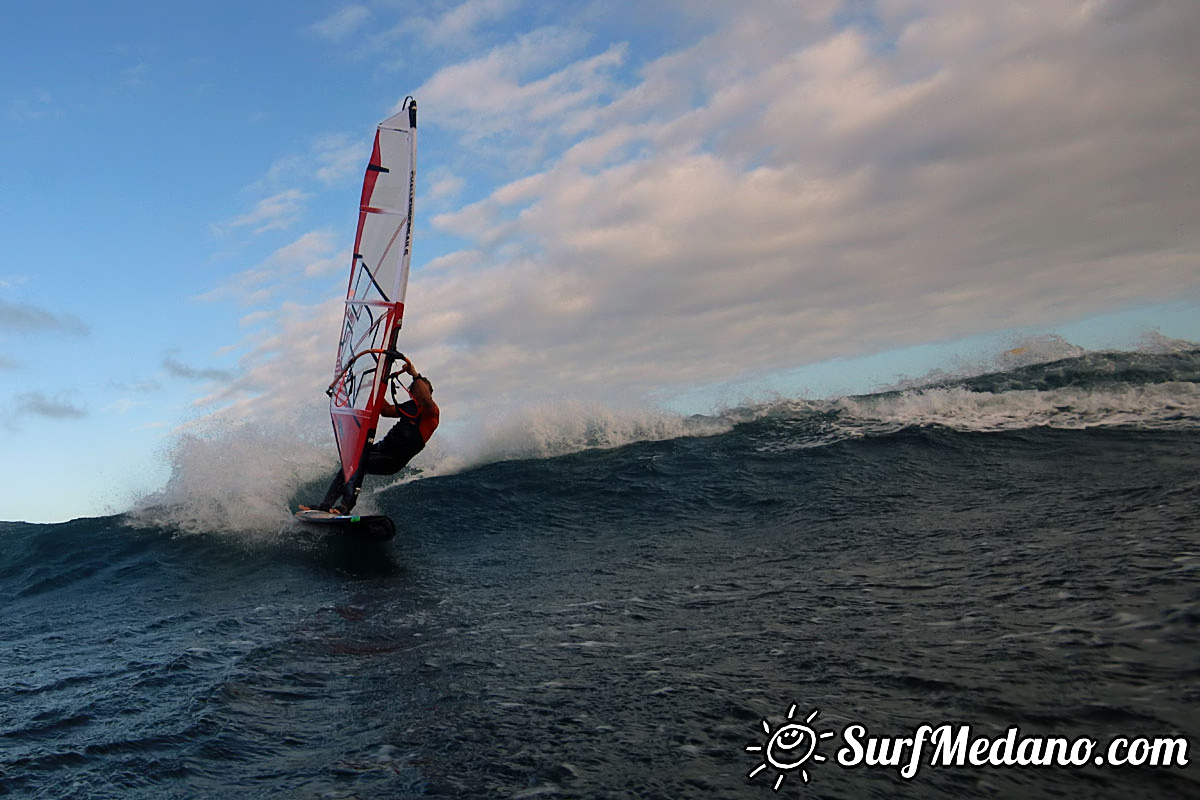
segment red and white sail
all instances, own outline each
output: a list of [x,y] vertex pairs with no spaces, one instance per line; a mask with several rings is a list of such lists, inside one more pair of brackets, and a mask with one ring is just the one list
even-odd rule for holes
[[331,418],[346,482],[362,479],[357,473],[366,448],[373,442],[388,384],[397,337],[402,324],[411,252],[416,155],[416,101],[408,97],[400,112],[379,123],[363,183],[358,224],[334,377],[329,389]]

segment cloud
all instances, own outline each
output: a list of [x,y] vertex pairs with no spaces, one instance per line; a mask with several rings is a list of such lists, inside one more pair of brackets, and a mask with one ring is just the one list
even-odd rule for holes
[[451,8],[436,19],[419,23],[421,38],[432,44],[442,46],[452,45],[461,47],[465,41],[469,42],[484,25],[500,21],[518,5],[514,0],[468,0]]
[[574,61],[563,61],[580,50],[587,40],[583,33],[562,27],[546,27],[519,35],[515,40],[492,48],[486,54],[439,70],[413,94],[428,108],[437,108],[437,126],[458,131],[462,145],[527,168],[536,160],[550,141],[566,132],[573,115],[590,108],[615,87],[609,73],[624,62],[628,48],[622,44],[614,44],[603,52]]
[[[604,374],[618,359],[638,362],[623,374],[681,383],[701,379],[707,352],[743,375],[1021,325],[1044,325],[1134,304],[1160,302],[1185,286],[1196,292],[1196,212],[1195,124],[1185,114],[1199,97],[1187,74],[1186,31],[1197,32],[1197,16],[1175,8],[1123,6],[1119,22],[1085,4],[1057,3],[1033,16],[994,7],[909,5],[923,14],[903,17],[883,49],[877,33],[800,19],[769,6],[643,68],[644,80],[605,105],[599,92],[576,97],[564,80],[520,81],[521,43],[438,73],[421,90],[462,103],[462,119],[451,111],[465,147],[475,146],[494,110],[505,124],[525,123],[534,141],[543,127],[591,120],[583,136],[546,169],[511,182],[481,201],[434,219],[434,226],[470,239],[486,257],[439,280],[425,301],[435,308],[469,308],[442,335],[470,349],[508,345],[537,354],[577,385],[612,383]],[[532,113],[557,97],[568,118]],[[419,283],[409,298],[416,314],[425,290]],[[807,36],[787,36],[801,21],[809,25]],[[657,98],[700,98],[687,107]]]
[[328,401],[324,392],[333,375],[333,366],[343,305],[340,299],[333,298],[316,306],[287,302],[272,310],[262,312],[263,323],[245,338],[239,346],[245,353],[239,361],[239,374],[215,388],[212,393],[198,401],[197,405],[211,407],[226,417],[240,420],[297,419],[301,417],[318,420]]
[[[288,155],[277,160],[271,165],[264,177],[251,187],[256,191],[276,191],[275,195],[262,202],[280,204],[305,201],[311,198],[301,190],[294,188],[296,184],[310,184],[315,182],[323,186],[338,185],[361,178],[362,170],[370,150],[370,139],[366,137],[355,138],[344,134],[331,133],[315,137],[306,153]],[[287,190],[279,189],[282,186],[292,186]]]
[[125,414],[131,410],[149,405],[148,400],[138,400],[128,397],[122,397],[101,409],[107,413]]
[[256,305],[268,302],[280,292],[294,293],[299,278],[322,278],[348,268],[350,261],[350,250],[334,251],[338,237],[329,229],[307,232],[275,251],[259,264],[236,275],[222,285],[197,297],[201,300],[211,302],[234,298],[241,306]]
[[369,139],[355,139],[346,135],[332,134],[317,138],[313,145],[312,155],[316,163],[313,173],[314,177],[326,185],[335,185],[343,182],[350,178],[360,178],[370,149]]
[[258,202],[252,211],[217,226],[216,230],[221,233],[240,228],[252,228],[254,233],[262,233],[272,230],[279,230],[288,228],[298,219],[311,195],[299,189],[292,188],[277,193]]
[[162,388],[161,384],[157,381],[153,379],[128,382],[114,382],[112,386],[118,391],[131,394],[142,395],[158,391]]
[[513,25],[506,18],[512,19],[515,12],[522,9],[521,0],[467,0],[456,3],[428,3],[423,6],[435,12],[424,16],[416,6],[405,9],[399,20],[389,24],[381,20],[369,29],[357,32],[352,57],[369,58],[388,69],[412,71],[415,63],[441,61],[444,52],[462,53],[473,51],[483,43],[508,34]]
[[[438,129],[456,138],[456,163],[432,165],[433,197],[452,203],[460,186],[450,178],[498,167],[511,172],[494,191],[428,219],[430,226],[463,238],[463,248],[413,270],[402,346],[435,381],[447,420],[484,418],[506,407],[571,396],[626,401],[739,380],[752,381],[806,364],[1019,327],[1043,327],[1199,292],[1200,163],[1194,157],[1200,89],[1190,75],[1200,16],[1186,4],[1049,1],[1034,12],[1009,4],[948,4],[900,0],[874,5],[874,17],[845,20],[836,3],[689,4],[686,14],[710,14],[708,33],[627,72],[631,52],[622,44],[590,52],[588,36],[566,23],[538,28],[437,71],[416,94]],[[329,371],[339,308],[284,305],[268,313],[278,334],[254,339],[240,378],[212,402],[237,404],[238,414],[283,413],[281,397],[317,396]]]
[[195,368],[181,362],[172,354],[168,354],[163,360],[162,365],[165,371],[171,376],[195,381],[206,381],[227,382],[233,379],[234,373],[230,371],[214,368]]
[[435,169],[429,180],[428,199],[438,202],[452,200],[460,194],[466,185],[465,179],[444,169]]
[[12,303],[0,300],[0,330],[16,333],[58,332],[79,335],[88,333],[89,328],[79,317],[68,313],[55,313],[34,305],[19,303]]
[[28,416],[36,416],[56,420],[65,420],[82,418],[88,415],[87,410],[68,401],[60,399],[52,399],[39,392],[22,393],[16,397],[15,416],[19,417]]
[[247,190],[254,194],[265,194],[248,213],[211,225],[214,235],[225,236],[247,228],[255,235],[288,230],[300,220],[316,192],[331,186],[351,185],[360,178],[370,149],[370,138],[365,136],[356,138],[344,134],[330,133],[315,137],[306,152],[289,154],[276,160],[261,178],[250,185]]
[[11,120],[20,123],[28,123],[52,116],[61,116],[63,112],[51,94],[45,91],[38,91],[34,97],[18,97],[10,100],[8,115]]
[[360,30],[373,16],[371,10],[361,5],[351,5],[342,8],[311,26],[310,29],[320,37],[336,43],[342,42]]

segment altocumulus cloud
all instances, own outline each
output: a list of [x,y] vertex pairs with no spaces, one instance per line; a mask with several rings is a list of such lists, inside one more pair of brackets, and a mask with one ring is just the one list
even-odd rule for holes
[[[422,264],[418,239],[403,346],[438,382],[442,406],[461,418],[558,395],[581,394],[603,400],[684,391],[707,381],[750,380],[811,363],[1026,326],[1044,327],[1198,292],[1200,172],[1194,45],[1200,38],[1200,7],[1193,3],[1049,0],[1037,4],[900,0],[872,4],[748,2],[671,5],[699,35],[640,63],[632,44],[596,42],[569,13],[446,65],[413,91],[426,111],[424,133],[452,138],[458,149],[436,168],[440,181],[465,182],[462,204],[429,218],[428,224],[462,242],[459,249]],[[298,398],[327,384],[336,322],[325,307],[306,315],[287,302],[271,311],[292,335],[258,347],[241,381]],[[238,395],[239,414],[278,413],[267,396],[256,402],[251,392]],[[499,186],[470,195],[472,174],[507,172]],[[519,18],[522,5],[496,3],[487,12]]]
[[[707,36],[640,68],[640,82],[614,92],[616,62],[585,57],[537,75],[519,42],[441,71],[415,92],[470,153],[496,116],[495,97],[509,99],[498,129],[527,131],[516,163],[542,162],[546,168],[519,176],[472,204],[434,218],[435,227],[465,239],[471,247],[415,278],[410,295],[417,347],[438,353],[464,390],[477,397],[550,392],[565,387],[621,396],[652,386],[669,391],[704,381],[717,363],[723,376],[749,378],[808,363],[1023,326],[1046,326],[1195,291],[1200,234],[1188,221],[1200,217],[1195,152],[1200,85],[1188,77],[1200,11],[1186,4],[1078,3],[1010,4],[881,3],[874,18],[846,25],[833,4],[732,3]],[[573,134],[570,144],[550,159],[540,150]],[[486,96],[465,85],[488,75]]]

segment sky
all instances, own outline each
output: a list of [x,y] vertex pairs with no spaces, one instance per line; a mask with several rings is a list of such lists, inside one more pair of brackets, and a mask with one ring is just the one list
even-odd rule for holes
[[1200,340],[1200,16],[1194,0],[964,0],[813,0],[533,2],[524,0],[59,2],[6,4],[0,56],[0,519],[42,522],[123,512],[181,470],[181,441],[241,444],[209,459],[272,460],[280,436],[335,457],[325,408],[362,178],[375,125],[413,95],[419,104],[418,183],[412,267],[401,348],[434,380],[447,447],[581,405],[692,414],[763,397],[859,392],[962,362],[980,362],[1032,336],[1096,349],[1137,347],[1148,336]]

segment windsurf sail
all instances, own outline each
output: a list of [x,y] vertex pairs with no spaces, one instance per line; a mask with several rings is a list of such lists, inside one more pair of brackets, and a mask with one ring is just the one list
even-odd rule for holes
[[411,254],[417,132],[415,99],[407,97],[399,112],[379,124],[363,181],[359,216],[333,381],[328,390],[332,423],[348,491],[356,491],[362,480],[360,470],[364,454],[374,439],[389,380],[402,321]]

